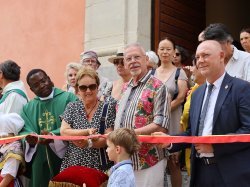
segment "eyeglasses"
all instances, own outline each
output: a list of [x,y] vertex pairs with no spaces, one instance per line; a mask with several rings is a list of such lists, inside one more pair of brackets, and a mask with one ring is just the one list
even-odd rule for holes
[[123,67],[124,65],[123,59],[115,59],[113,62],[115,66],[118,66],[120,63]]
[[[125,61],[127,62],[131,62],[134,58],[134,61],[139,61],[142,57],[143,56],[136,55],[135,56],[125,57]],[[145,55],[144,54],[144,56],[145,56]]]
[[97,88],[97,84],[92,84],[88,85],[82,85],[78,86],[79,90],[83,92],[86,92],[87,90],[88,89],[92,91],[96,90]]
[[82,61],[82,64],[87,65],[88,65],[96,64],[98,62],[94,59],[86,59]]
[[176,58],[177,57],[181,55],[180,53],[175,53]]

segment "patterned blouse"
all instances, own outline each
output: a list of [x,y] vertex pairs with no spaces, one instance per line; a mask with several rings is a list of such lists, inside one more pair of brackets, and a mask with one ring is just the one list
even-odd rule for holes
[[[126,85],[121,99],[118,106],[116,119],[115,122],[115,129],[123,127],[131,129],[135,129],[143,127],[152,123],[158,124],[162,127],[167,129],[169,124],[169,120],[170,110],[169,103],[167,95],[166,88],[162,82],[156,78],[151,75],[151,71],[149,71],[144,77],[139,80],[138,85],[134,86],[132,80]],[[140,150],[135,154],[132,157],[133,166],[135,170],[139,170],[148,168],[155,165],[158,162],[164,158],[164,154],[163,150],[158,148],[153,144],[142,144]]]
[[[71,143],[70,141],[68,147],[63,159],[61,167],[61,171],[71,166],[84,166],[97,169],[103,171],[101,164],[100,155],[100,149],[94,148],[80,148]],[[63,120],[69,124],[71,128],[76,129],[82,129],[93,128],[100,129],[100,124],[104,103],[100,102],[91,122],[88,122],[85,110],[82,101],[77,101],[68,104],[63,115],[61,116]],[[115,110],[115,102],[111,102],[108,107],[106,119],[106,129],[112,127],[114,123],[116,113]]]

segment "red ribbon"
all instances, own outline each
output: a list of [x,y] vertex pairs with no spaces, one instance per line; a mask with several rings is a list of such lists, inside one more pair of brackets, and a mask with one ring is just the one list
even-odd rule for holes
[[17,136],[2,138],[0,138],[0,145],[10,143],[21,139],[25,137],[27,135],[23,135],[21,136]]
[[149,143],[226,143],[245,142],[250,142],[250,134],[242,134],[240,135],[220,135],[200,136],[139,136],[139,140],[142,142]]
[[[159,136],[143,135],[139,135],[138,138],[140,142],[147,143],[225,143],[246,142],[250,142],[250,134],[242,134],[238,135],[234,134],[236,135],[220,135],[200,136]],[[35,136],[39,138],[49,139],[60,140],[65,140],[69,141],[80,140],[96,137],[101,137],[106,138],[107,135],[102,135],[82,136],[61,136],[43,135],[39,135],[31,134],[31,136]],[[9,137],[0,139],[0,144],[4,144],[9,143],[25,138],[26,134],[21,136]]]

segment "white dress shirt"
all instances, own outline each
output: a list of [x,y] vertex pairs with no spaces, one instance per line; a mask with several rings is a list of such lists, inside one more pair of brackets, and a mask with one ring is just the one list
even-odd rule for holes
[[234,48],[233,55],[229,61],[226,65],[225,70],[226,68],[226,71],[230,76],[239,78],[247,81],[250,82],[250,53],[248,53],[244,51],[239,50],[235,47],[233,46]]
[[[204,128],[201,136],[212,135],[213,126],[213,122],[214,112],[215,107],[218,96],[221,86],[223,80],[225,75],[225,72],[220,78],[216,80],[213,84],[214,85],[212,91],[209,102],[207,111],[204,122]],[[215,155],[212,153],[204,153],[200,154],[200,157],[212,157]],[[207,95],[208,89],[208,85],[212,83],[207,82],[207,86],[205,96],[204,95],[202,110],[204,105]]]

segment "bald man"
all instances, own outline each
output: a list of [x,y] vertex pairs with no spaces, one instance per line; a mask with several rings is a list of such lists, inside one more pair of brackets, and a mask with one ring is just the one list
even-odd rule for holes
[[[200,86],[192,95],[189,119],[189,125],[186,131],[180,135],[185,136],[198,136],[215,135],[238,134],[246,134],[250,133],[250,86],[249,82],[229,76],[225,71],[225,67],[224,63],[225,55],[220,45],[217,41],[207,40],[199,44],[196,53],[197,66],[201,73],[206,79],[206,83]],[[220,144],[192,144],[191,163],[191,181],[190,186],[217,186],[221,187],[226,186],[250,186],[250,169],[249,165],[250,151],[250,143],[222,143]],[[186,144],[173,144],[172,146],[166,145],[171,153],[189,146]]]

